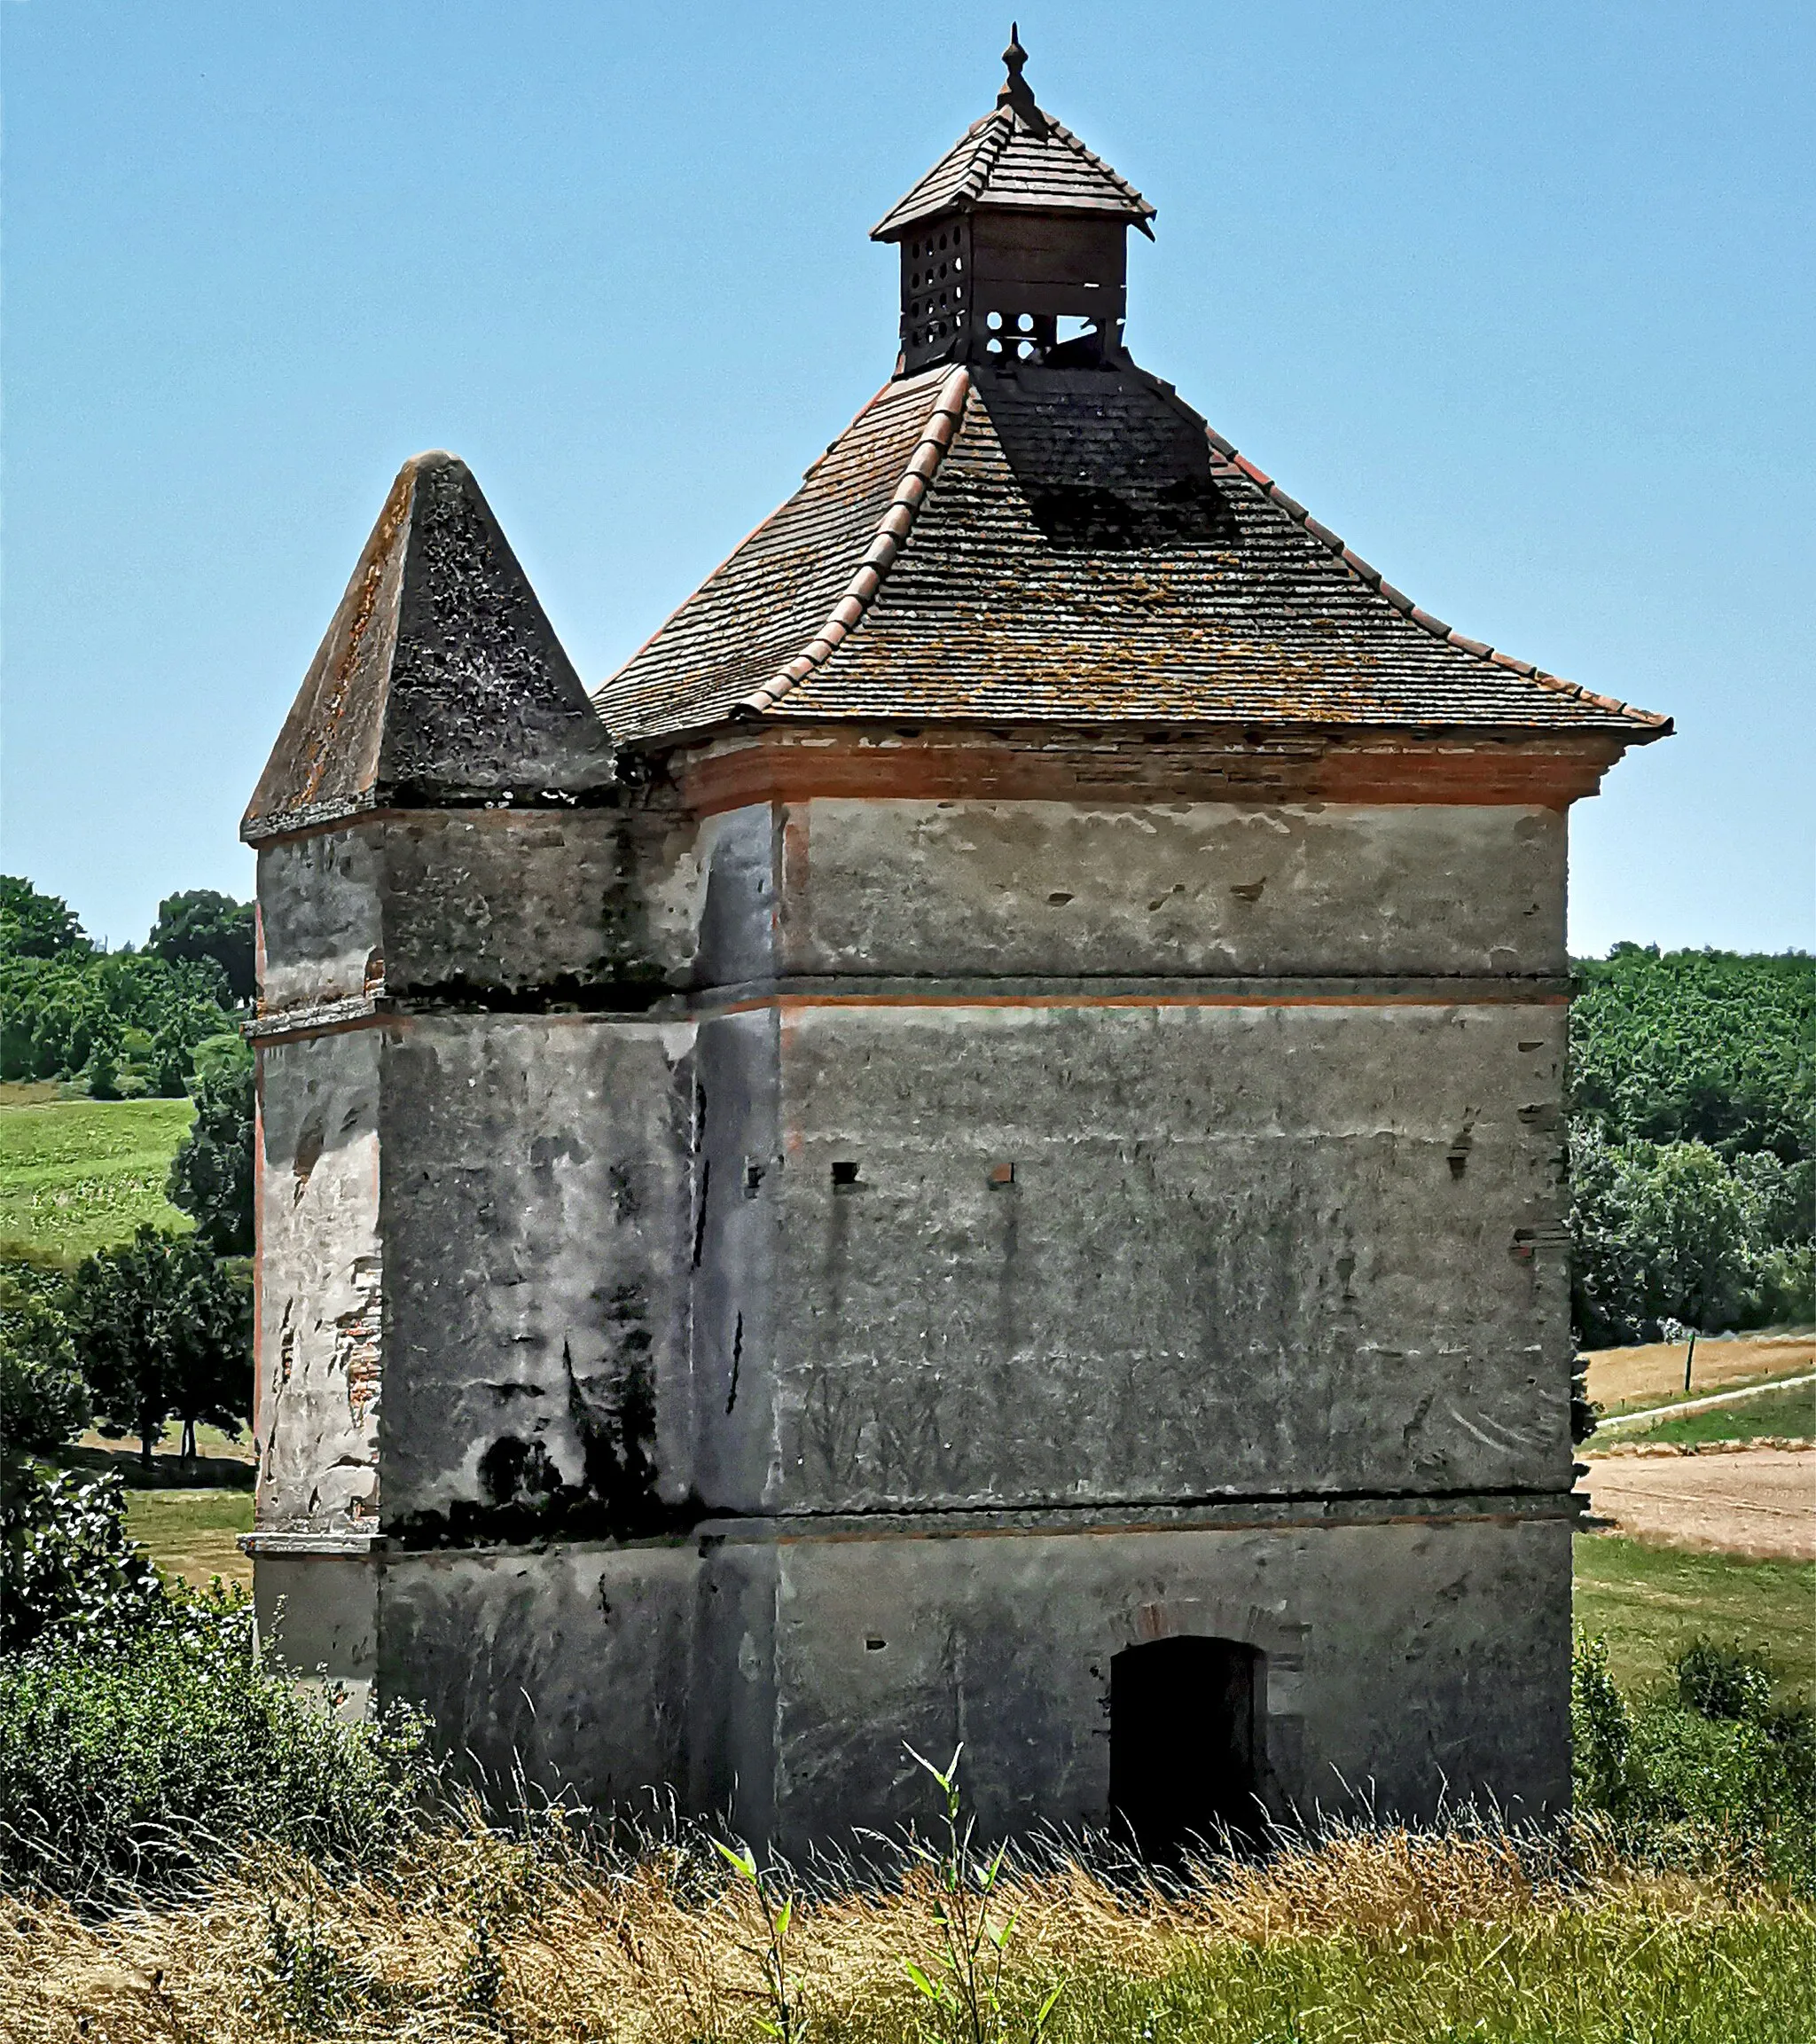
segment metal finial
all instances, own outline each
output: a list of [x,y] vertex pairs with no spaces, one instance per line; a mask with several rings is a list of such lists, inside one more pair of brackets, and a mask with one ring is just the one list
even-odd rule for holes
[[1023,75],[1028,53],[1020,43],[1018,26],[1012,22],[1011,40],[1002,55],[1008,75],[998,94],[998,106],[1008,108],[1024,128],[1044,137],[1048,129]]

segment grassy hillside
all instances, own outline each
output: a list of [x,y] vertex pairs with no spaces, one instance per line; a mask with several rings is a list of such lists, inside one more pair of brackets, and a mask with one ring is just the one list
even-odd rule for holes
[[166,1201],[163,1191],[171,1158],[188,1129],[195,1109],[188,1099],[145,1099],[122,1101],[65,1100],[0,1108],[0,1256],[20,1248],[74,1261],[107,1244],[128,1238],[143,1221],[172,1230],[188,1230],[190,1218]]

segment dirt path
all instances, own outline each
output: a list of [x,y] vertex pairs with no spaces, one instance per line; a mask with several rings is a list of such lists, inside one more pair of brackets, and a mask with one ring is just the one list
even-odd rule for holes
[[1816,1560],[1816,1453],[1760,1449],[1714,1455],[1593,1458],[1581,1486],[1590,1493],[1595,1517],[1614,1521],[1620,1531],[1640,1539],[1683,1547],[1722,1551],[1762,1559]]

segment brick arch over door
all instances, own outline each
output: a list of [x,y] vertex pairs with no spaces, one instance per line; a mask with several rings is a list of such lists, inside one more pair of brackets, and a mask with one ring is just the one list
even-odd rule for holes
[[1292,1621],[1278,1609],[1244,1599],[1187,1594],[1138,1602],[1112,1617],[1101,1666],[1107,1679],[1114,1657],[1127,1649],[1167,1640],[1191,1637],[1231,1641],[1256,1649],[1264,1658],[1256,1703],[1260,1754],[1259,1793],[1272,1818],[1284,1821],[1307,1807],[1301,1682],[1311,1628]]

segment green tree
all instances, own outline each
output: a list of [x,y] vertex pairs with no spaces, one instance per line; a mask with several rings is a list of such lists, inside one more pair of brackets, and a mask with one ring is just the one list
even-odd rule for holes
[[211,889],[194,889],[163,899],[145,948],[150,953],[170,961],[210,961],[220,968],[233,1001],[242,1004],[252,1000],[256,988],[254,907]]
[[1748,955],[1710,951],[1668,952],[1622,944],[1606,959],[1577,961],[1577,992],[1570,1020],[1571,1108],[1574,1121],[1594,1126],[1610,1143],[1701,1141],[1729,1162],[1741,1154],[1770,1150],[1787,1166],[1816,1155],[1816,959],[1804,954]]
[[194,1218],[199,1233],[219,1255],[250,1256],[254,1247],[254,1152],[255,1116],[254,1062],[246,1045],[236,1038],[212,1057],[202,1054],[216,1048],[219,1039],[202,1046],[198,1055],[199,1075],[192,1088],[197,1111],[190,1130],[171,1163],[166,1197]]
[[1758,1220],[1762,1202],[1755,1185],[1701,1142],[1608,1144],[1593,1128],[1574,1130],[1571,1138],[1572,1314],[1578,1340],[1591,1348],[1656,1339],[1665,1319],[1710,1331],[1742,1325],[1757,1304],[1771,1256]]
[[1675,1142],[1654,1148],[1630,1173],[1627,1200],[1630,1241],[1641,1264],[1644,1316],[1648,1327],[1670,1317],[1698,1329],[1733,1327],[1743,1315],[1751,1271],[1749,1204],[1742,1188],[1713,1150],[1701,1142]]
[[169,1237],[145,1224],[131,1241],[100,1251],[78,1267],[63,1298],[62,1311],[105,1434],[137,1436],[146,1466],[168,1420],[182,1422],[182,1454],[193,1457],[197,1423],[213,1423],[235,1437],[251,1408],[251,1289],[243,1273],[220,1262],[197,1237]]
[[31,1454],[52,1452],[86,1427],[91,1417],[91,1400],[56,1300],[63,1287],[62,1274],[24,1264],[0,1266],[0,1437],[9,1451]]
[[46,957],[12,954],[0,946],[0,1078],[70,1077],[83,1069],[98,1051],[119,1063],[128,1037],[143,1045],[137,1059],[172,1097],[181,1097],[199,1045],[232,1028],[232,1019],[220,1004],[227,991],[221,968],[211,959],[172,961],[144,953],[98,953],[84,946]]
[[47,959],[72,952],[85,952],[90,947],[79,922],[62,899],[40,893],[23,877],[0,876],[0,955]]
[[116,1637],[154,1625],[167,1603],[160,1581],[143,1551],[126,1537],[124,1498],[117,1474],[86,1478],[71,1472],[45,1473],[9,1445],[0,1451],[0,1653],[17,1653],[51,1634],[69,1642],[94,1634]]

